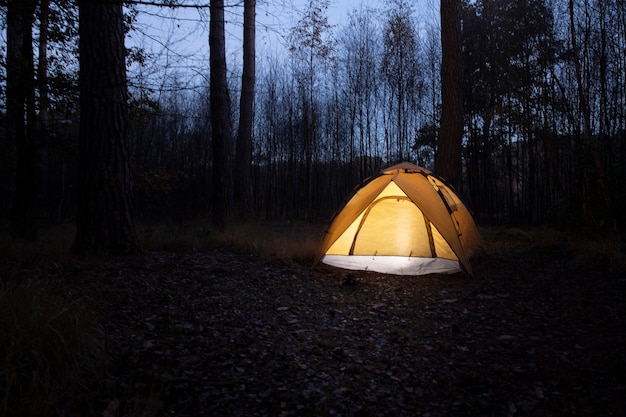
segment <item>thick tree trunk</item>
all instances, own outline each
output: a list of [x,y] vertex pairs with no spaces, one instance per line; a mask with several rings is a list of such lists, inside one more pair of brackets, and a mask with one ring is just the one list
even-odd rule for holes
[[255,30],[256,0],[244,0],[244,24],[242,90],[240,100],[240,114],[236,150],[234,173],[234,189],[235,207],[239,218],[245,218],[250,216],[252,195],[251,178],[252,148],[254,109],[255,71],[256,66],[255,53]]
[[210,31],[209,36],[210,58],[210,92],[213,164],[212,174],[213,178],[213,221],[218,228],[222,228],[228,223],[231,216],[232,196],[232,174],[230,161],[231,155],[232,129],[230,99],[227,80],[224,17],[224,0],[210,0]]
[[440,8],[441,20],[442,63],[441,69],[442,97],[442,110],[439,140],[436,157],[436,171],[438,175],[444,178],[455,187],[459,188],[461,177],[461,156],[463,129],[463,117],[462,84],[463,79],[460,40],[460,0],[441,0]]
[[139,251],[139,245],[135,230],[133,215],[132,193],[127,144],[128,117],[127,90],[122,3],[115,0],[103,0],[97,1],[79,0],[80,106],[80,156],[77,216],[77,230],[73,250],[82,254],[106,253],[123,254]]
[[15,147],[15,193],[13,199],[11,226],[12,237],[19,238],[35,239],[37,235],[37,227],[38,223],[36,201],[37,189],[36,172],[37,162],[35,97],[33,44],[32,31],[36,2],[32,0],[9,0],[7,6],[7,136],[12,139]]

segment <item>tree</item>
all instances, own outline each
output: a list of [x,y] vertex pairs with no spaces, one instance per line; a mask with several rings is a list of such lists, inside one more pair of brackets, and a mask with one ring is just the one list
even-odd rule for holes
[[[465,74],[464,81],[464,111],[467,123],[466,167],[473,174],[468,177],[468,188],[474,202],[474,208],[486,214],[507,216],[510,221],[531,223],[546,216],[550,209],[542,203],[557,200],[559,196],[540,195],[539,189],[553,189],[557,194],[558,172],[547,175],[541,171],[548,152],[558,166],[559,154],[550,143],[552,121],[549,115],[555,104],[550,102],[550,85],[553,81],[549,75],[557,60],[559,47],[553,35],[554,22],[551,14],[542,0],[483,0],[467,6],[463,11],[463,61]],[[546,172],[552,170],[546,165]]]
[[36,197],[37,189],[36,154],[37,150],[36,135],[36,122],[33,41],[32,29],[36,4],[36,0],[9,0],[7,6],[7,135],[13,139],[16,154],[15,193],[13,201],[11,231],[13,237],[33,239],[37,237],[37,216]]
[[438,175],[444,178],[455,187],[459,188],[461,176],[461,157],[463,126],[463,109],[462,94],[463,78],[460,35],[460,0],[441,0],[440,8],[441,24],[441,44],[442,51],[441,78],[442,104],[439,141],[436,156],[435,168]]
[[[583,193],[583,212],[589,225],[594,228],[600,226],[615,228],[615,220],[612,211],[611,196],[600,157],[595,145],[591,125],[591,110],[584,84],[578,47],[575,21],[574,0],[569,0],[570,34],[572,57],[574,64],[577,91],[581,115],[583,123],[582,135],[587,145],[584,155],[590,155],[592,162],[586,162],[583,157],[584,176]],[[603,202],[598,209],[593,209],[593,203],[598,200]],[[592,192],[599,188],[600,199]]]
[[418,38],[413,26],[411,7],[403,0],[395,0],[393,8],[385,25],[383,36],[385,49],[382,62],[382,70],[384,78],[387,82],[391,96],[389,103],[388,144],[394,143],[390,139],[395,138],[395,145],[388,146],[387,153],[388,162],[395,161],[399,162],[407,159],[409,155],[409,142],[415,135],[410,133],[410,122],[420,111],[417,101],[418,92],[422,83],[418,63]]
[[[347,26],[340,33],[340,44],[344,53],[342,62],[345,66],[344,71],[345,84],[343,88],[345,93],[346,111],[349,115],[350,131],[350,146],[349,161],[355,162],[357,156],[358,166],[352,166],[356,182],[375,173],[380,167],[375,166],[376,159],[371,157],[377,156],[376,125],[377,102],[380,93],[379,78],[379,71],[382,52],[380,29],[374,22],[375,12],[371,10],[362,9],[353,11],[349,16]],[[334,151],[336,160],[341,160],[341,155],[345,153],[345,149],[341,149],[339,137],[337,137]]]
[[324,79],[321,75],[327,68],[326,64],[331,60],[334,47],[331,37],[331,27],[326,16],[329,0],[308,0],[301,18],[296,26],[291,29],[290,48],[294,65],[294,76],[298,87],[299,109],[299,120],[294,120],[299,127],[296,137],[301,138],[300,151],[300,160],[305,161],[305,171],[302,184],[297,188],[303,193],[295,198],[306,201],[307,211],[312,211],[317,188],[314,183],[314,167],[319,159],[320,145],[319,141],[321,120],[320,119],[320,95],[319,80]]
[[124,22],[122,4],[116,0],[79,0],[79,39],[80,73],[79,79],[80,99],[79,167],[77,218],[77,227],[73,250],[80,254],[93,254],[100,253],[125,254],[139,251],[139,244],[134,225],[132,193],[127,144],[128,114],[128,99],[125,63],[124,32]]
[[230,159],[231,158],[232,128],[230,98],[228,89],[225,40],[224,0],[210,0],[210,28],[209,37],[210,59],[210,96],[212,135],[213,165],[213,221],[218,228],[223,228],[229,220],[232,197],[231,189],[232,179]]
[[252,197],[251,188],[252,139],[253,135],[255,76],[256,67],[255,48],[255,30],[256,0],[244,0],[244,24],[242,88],[240,100],[240,113],[236,149],[234,173],[234,197],[235,208],[240,218],[245,217],[250,210],[251,206],[250,202]]

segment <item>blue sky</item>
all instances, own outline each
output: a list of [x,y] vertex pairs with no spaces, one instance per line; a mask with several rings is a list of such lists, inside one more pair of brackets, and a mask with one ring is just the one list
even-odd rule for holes
[[[170,85],[175,81],[184,88],[195,89],[200,85],[207,85],[203,80],[208,74],[208,36],[209,8],[200,9],[190,8],[169,9],[152,6],[138,6],[140,11],[137,23],[138,30],[127,37],[127,46],[135,45],[144,49],[152,56],[152,65],[131,70],[131,79],[139,72],[147,84],[156,87]],[[261,65],[264,56],[277,56],[284,52],[284,37],[299,20],[308,0],[257,0],[257,59]],[[240,5],[227,7],[225,13],[227,24],[227,58],[230,72],[237,73],[241,63],[243,9],[240,0],[230,0],[231,4],[235,3]],[[327,15],[330,24],[338,28],[347,21],[349,12],[362,7],[379,10],[382,20],[388,0],[330,0]],[[420,0],[415,2],[416,13],[425,16],[425,20],[434,21],[437,13],[439,0]],[[181,0],[188,5],[198,4],[199,0]]]
[[[196,84],[202,77],[202,68],[208,64],[208,29],[209,13],[208,9],[184,8],[180,9],[158,8],[154,6],[139,6],[140,13],[136,25],[139,30],[128,35],[127,46],[136,46],[146,49],[158,63],[151,68],[146,67],[141,70],[143,76],[160,83],[168,81],[157,81],[159,74],[165,72],[167,77],[183,78],[187,83]],[[257,54],[281,53],[284,35],[296,24],[300,17],[299,12],[303,10],[307,0],[257,0]],[[241,6],[227,7],[225,14],[227,22],[227,49],[229,65],[240,65],[240,56],[242,33],[241,25],[243,10]],[[363,5],[365,7],[381,7],[383,0],[330,0],[327,16],[330,24],[339,26],[346,21],[348,12]],[[190,71],[200,77],[192,81],[188,76],[180,76]],[[197,4],[198,0],[183,0],[187,4]]]

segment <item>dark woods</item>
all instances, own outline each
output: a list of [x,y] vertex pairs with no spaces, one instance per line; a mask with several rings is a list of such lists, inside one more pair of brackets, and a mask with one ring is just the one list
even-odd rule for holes
[[[289,52],[280,59],[257,56],[251,155],[236,166],[236,126],[226,132],[225,149],[216,146],[215,116],[211,111],[211,89],[193,92],[166,90],[157,95],[143,87],[138,74],[129,73],[127,145],[135,219],[150,221],[182,221],[211,216],[215,209],[229,210],[216,203],[220,181],[234,184],[238,174],[247,175],[236,195],[245,197],[245,218],[327,220],[358,183],[385,166],[407,159],[433,170],[440,139],[442,110],[441,33],[424,22],[412,2],[397,0],[380,12],[361,9],[350,14],[341,27],[331,27],[325,18],[326,2],[311,2],[289,35]],[[460,5],[460,46],[462,66],[462,134],[459,191],[482,224],[547,225],[570,229],[626,227],[615,215],[626,209],[626,42],[626,11],[620,1],[483,0]],[[79,117],[86,114],[78,105],[77,13],[74,2],[11,1],[2,5],[8,40],[2,52],[2,113],[0,203],[3,223],[13,225],[17,236],[36,233],[18,227],[75,219],[82,194],[79,145]],[[240,78],[228,75],[229,109],[221,109],[231,123],[239,120]],[[139,50],[129,50],[126,61],[147,65],[148,58]],[[225,157],[214,159],[217,150]],[[45,52],[32,53],[37,46]]]

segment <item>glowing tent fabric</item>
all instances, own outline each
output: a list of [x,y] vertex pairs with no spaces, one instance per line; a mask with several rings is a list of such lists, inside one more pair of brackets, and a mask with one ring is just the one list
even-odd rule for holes
[[411,163],[405,162],[386,169],[357,190],[333,221],[326,233],[317,260],[329,265],[354,270],[367,270],[400,275],[420,275],[434,273],[452,273],[463,271],[472,274],[469,257],[484,248],[482,237],[470,212],[450,187],[427,170]]

